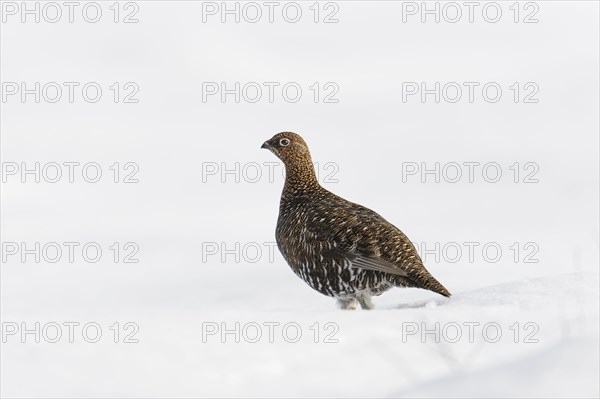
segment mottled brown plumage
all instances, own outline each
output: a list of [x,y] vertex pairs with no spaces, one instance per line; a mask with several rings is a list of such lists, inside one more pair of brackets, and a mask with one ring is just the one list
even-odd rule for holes
[[427,271],[411,241],[398,229],[372,210],[346,200],[321,187],[317,180],[308,147],[302,137],[292,132],[283,132],[277,134],[263,144],[261,148],[267,148],[283,161],[286,169],[286,179],[282,194],[276,230],[276,239],[279,249],[293,271],[311,287],[323,294],[337,298],[342,308],[355,308],[358,300],[362,308],[372,309],[370,297],[381,293],[393,287],[416,287],[430,290],[445,296],[450,296],[449,292]]

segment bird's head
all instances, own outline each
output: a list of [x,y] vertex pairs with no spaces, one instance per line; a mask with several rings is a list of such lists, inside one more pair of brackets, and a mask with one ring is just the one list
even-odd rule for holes
[[300,135],[292,132],[282,132],[277,134],[276,134],[270,139],[266,141],[262,144],[261,148],[269,150],[277,156],[287,167],[305,161],[310,161],[310,153],[307,144]]

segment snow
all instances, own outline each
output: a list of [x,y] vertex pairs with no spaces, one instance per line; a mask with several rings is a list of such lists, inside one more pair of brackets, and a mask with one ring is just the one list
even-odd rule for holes
[[[431,381],[398,394],[402,397],[448,397],[465,398],[496,397],[500,398],[513,397],[596,397],[598,392],[598,376],[600,372],[596,356],[585,356],[590,352],[599,352],[597,334],[590,334],[571,339],[564,339],[538,353],[501,364],[469,373],[461,372],[455,373],[450,376]],[[519,386],[515,390],[515,382]],[[490,396],[490,388],[494,389]],[[570,371],[565,375],[565,369]]]
[[[50,294],[71,291],[66,283],[47,287],[36,294],[40,301],[26,311],[32,321],[97,321],[106,335],[97,343],[87,343],[76,333],[74,343],[34,343],[30,336],[26,344],[18,344],[19,335],[8,337],[10,344],[3,344],[3,395],[10,397],[28,396],[75,397],[83,395],[156,397],[239,396],[340,396],[479,397],[570,396],[593,397],[598,395],[598,273],[587,272],[517,281],[458,293],[451,299],[439,298],[423,291],[398,289],[376,299],[374,311],[343,311],[335,309],[333,301],[294,284],[292,272],[287,279],[269,289],[246,288],[227,295],[222,289],[226,281],[207,281],[198,275],[182,280],[163,281],[160,285],[132,281],[127,294],[106,292],[104,282],[98,281],[87,295],[78,294],[78,298],[104,298],[95,305],[81,300],[65,302],[62,310],[54,304]],[[114,343],[109,327],[115,321],[133,321],[139,325],[139,343]],[[269,281],[270,269],[253,270],[241,265],[235,272],[236,279]],[[496,322],[503,335],[496,343],[496,328],[483,335],[483,325]],[[297,343],[295,327],[284,336],[282,326],[295,322],[302,334]],[[460,326],[462,338],[454,343],[457,330],[450,326],[444,336],[441,332],[446,325]],[[8,312],[3,310],[3,320],[13,320],[24,311]],[[423,329],[434,330],[435,323],[441,323],[440,334],[423,335]],[[240,323],[239,332],[222,335],[221,329],[235,330],[235,323]],[[268,323],[277,323],[270,343]],[[517,341],[512,328],[517,321],[520,325]],[[3,286],[4,295],[11,298],[13,289]],[[475,324],[471,343],[467,323]],[[206,328],[220,328],[216,334],[208,336]],[[255,343],[256,329],[258,325],[263,336]],[[315,339],[315,323],[319,323],[319,336]],[[525,328],[525,323],[534,323],[537,328]]]
[[[420,24],[419,16],[401,25],[401,2],[340,2],[339,24],[287,23],[201,23],[201,2],[138,2],[140,24],[113,24],[108,2],[100,23],[2,23],[0,40],[2,81],[79,82],[98,81],[106,95],[100,102],[21,103],[17,97],[1,104],[1,162],[97,162],[103,170],[101,182],[88,184],[78,173],[74,183],[22,182],[14,175],[1,185],[1,242],[6,243],[59,243],[64,256],[56,263],[8,254],[0,269],[0,315],[4,342],[0,342],[0,397],[13,397],[599,397],[599,297],[598,48],[598,2],[538,2],[540,24],[512,23],[511,2],[501,2],[505,18],[499,23]],[[418,289],[394,289],[374,299],[375,310],[340,311],[333,300],[314,292],[293,274],[273,245],[283,166],[259,145],[278,131],[295,130],[307,140],[325,187],[350,200],[369,207],[403,230],[417,244],[429,272],[454,294],[450,299]],[[401,102],[402,82],[498,82],[504,90],[502,102]],[[306,92],[299,103],[202,101],[202,82],[298,82]],[[456,183],[414,175],[403,181],[402,169],[406,164],[497,163],[504,173],[498,184],[484,181],[479,169],[472,184],[465,177]],[[114,103],[108,86],[134,80],[140,87],[138,104]],[[538,103],[514,103],[509,87],[515,82],[539,84]],[[339,103],[313,103],[311,84],[337,82]],[[139,165],[139,183],[113,183],[112,164],[132,163]],[[97,242],[103,252],[97,264],[84,260],[80,249],[87,242]],[[256,182],[242,174],[242,168],[259,164],[262,175]],[[524,183],[527,162],[538,166],[537,183]],[[134,263],[123,263],[129,241],[139,246]],[[67,260],[65,242],[79,242],[73,263]],[[217,174],[203,174],[207,165],[219,167]],[[76,323],[72,343],[69,339],[69,322]],[[118,262],[110,247],[119,242]],[[95,326],[103,334],[92,344]],[[57,325],[63,335],[53,344]],[[308,17],[312,2],[302,2]],[[521,172],[514,183],[514,163]],[[277,173],[269,180],[269,164]]]

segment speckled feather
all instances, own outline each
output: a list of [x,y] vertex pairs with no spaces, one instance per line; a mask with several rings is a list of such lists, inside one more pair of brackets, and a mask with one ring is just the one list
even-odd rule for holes
[[281,198],[276,234],[278,247],[291,269],[311,287],[323,294],[337,298],[343,307],[350,308],[358,301],[363,308],[370,308],[370,296],[380,294],[393,287],[416,287],[430,290],[445,296],[451,295],[425,268],[415,248],[405,234],[374,211],[346,200],[321,187],[317,180],[308,147],[300,136],[291,132],[281,132],[263,144],[284,162],[286,169],[286,179]]

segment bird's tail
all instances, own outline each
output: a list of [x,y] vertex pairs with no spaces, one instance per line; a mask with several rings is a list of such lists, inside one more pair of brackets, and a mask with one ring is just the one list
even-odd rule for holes
[[432,291],[446,297],[450,297],[451,293],[438,281],[434,278],[431,274],[427,273],[427,276],[423,276],[419,279],[418,283],[418,287]]
[[430,290],[446,297],[450,297],[451,293],[438,281],[423,267],[422,269],[417,272],[409,273],[408,277],[404,277],[396,276],[396,286],[412,287]]
[[433,288],[427,288],[430,290],[446,297],[451,297],[451,293],[440,283],[437,280],[433,279],[435,283],[432,287]]

